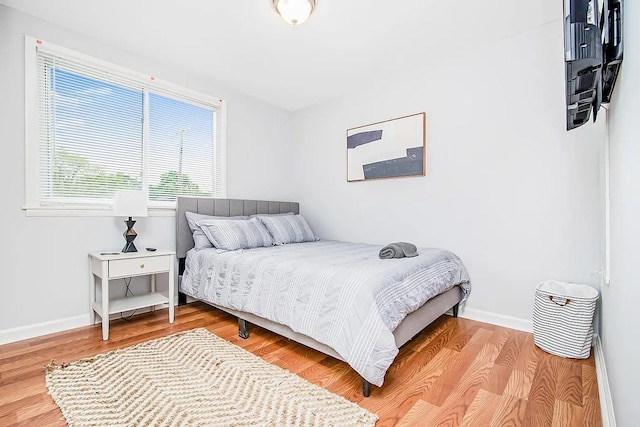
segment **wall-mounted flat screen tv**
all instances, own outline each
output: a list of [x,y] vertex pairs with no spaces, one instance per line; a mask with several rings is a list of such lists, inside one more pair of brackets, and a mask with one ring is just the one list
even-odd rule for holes
[[594,121],[601,104],[610,101],[623,56],[622,23],[622,0],[564,0],[564,29],[567,131],[587,123],[593,114]]

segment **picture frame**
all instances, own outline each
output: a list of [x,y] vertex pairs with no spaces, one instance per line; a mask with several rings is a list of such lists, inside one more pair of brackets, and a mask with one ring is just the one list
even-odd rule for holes
[[403,177],[420,176],[426,176],[426,112],[414,114],[347,129],[347,182]]

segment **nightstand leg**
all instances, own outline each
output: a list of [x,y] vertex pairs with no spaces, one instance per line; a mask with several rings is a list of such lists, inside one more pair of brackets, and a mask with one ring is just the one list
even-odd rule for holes
[[172,259],[170,265],[170,269],[168,275],[168,297],[169,323],[174,323],[174,298],[175,290],[174,273],[174,269],[175,259],[172,255]]
[[[155,293],[156,291],[156,274],[152,274],[150,279],[151,289],[150,288],[151,293]],[[155,311],[155,306],[153,306],[149,309],[152,311]]]
[[93,305],[95,301],[95,287],[96,283],[95,276],[93,273],[91,263],[91,259],[90,257],[89,270],[89,284],[90,290],[89,288],[90,297],[89,295],[90,303],[89,307],[90,311],[90,325],[95,325],[95,312],[93,308]]
[[102,299],[101,303],[102,307],[102,332],[103,340],[108,340],[109,336],[109,295],[108,262],[102,262],[102,282],[101,287]]

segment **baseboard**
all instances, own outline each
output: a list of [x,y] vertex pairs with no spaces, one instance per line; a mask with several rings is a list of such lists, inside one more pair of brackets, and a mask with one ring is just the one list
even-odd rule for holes
[[[0,345],[51,334],[90,325],[89,315],[87,314],[58,320],[31,325],[0,331]],[[116,313],[109,316],[111,321],[134,314],[141,314],[151,311],[151,306],[122,313]],[[168,304],[155,305],[155,309],[160,309],[167,308]],[[96,315],[96,324],[100,324],[100,317]]]
[[615,427],[616,425],[614,414],[612,398],[605,364],[605,359],[600,338],[597,334],[594,340],[594,345],[593,349],[596,368],[596,372],[602,419],[603,427]]
[[532,321],[494,313],[488,312],[467,307],[460,313],[459,317],[505,327],[531,333],[533,330]]
[[0,345],[5,344],[54,333],[89,325],[89,315],[86,314],[48,322],[46,322],[0,331]]

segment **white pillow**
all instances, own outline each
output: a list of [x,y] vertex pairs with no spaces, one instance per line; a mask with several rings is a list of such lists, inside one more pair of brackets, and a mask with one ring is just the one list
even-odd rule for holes
[[207,215],[186,211],[185,215],[187,219],[188,225],[192,233],[194,242],[194,247],[197,249],[210,248],[214,246],[196,223],[197,221],[204,220],[213,220],[217,219],[224,220],[246,220],[250,217],[244,216],[224,217]]

